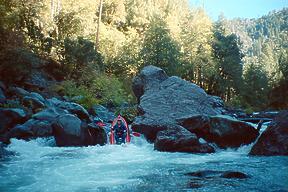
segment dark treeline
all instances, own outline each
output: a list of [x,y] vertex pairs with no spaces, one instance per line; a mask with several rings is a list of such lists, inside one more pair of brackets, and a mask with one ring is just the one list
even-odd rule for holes
[[161,67],[170,75],[177,75],[202,87],[210,94],[218,95],[224,99],[228,105],[242,107],[251,110],[276,109],[287,108],[288,73],[287,30],[287,9],[271,13],[258,19],[242,19],[228,20],[220,16],[218,22],[213,22],[201,8],[189,8],[187,0],[162,0],[157,1],[149,0],[104,0],[100,25],[99,45],[95,46],[100,1],[90,0],[77,1],[65,0],[0,0],[0,79],[7,84],[21,84],[33,72],[32,68],[44,60],[46,71],[61,83],[51,85],[49,89],[70,97],[82,95],[80,103],[88,107],[95,103],[110,103],[118,105],[125,101],[131,102],[135,101],[131,91],[131,80],[144,65],[153,65]]

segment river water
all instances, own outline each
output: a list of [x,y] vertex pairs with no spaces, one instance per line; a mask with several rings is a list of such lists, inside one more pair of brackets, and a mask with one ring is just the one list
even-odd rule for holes
[[[251,157],[247,155],[252,145],[242,147],[237,150],[219,150],[213,154],[166,153],[154,151],[153,146],[141,138],[129,145],[125,146],[108,145],[104,146],[78,147],[55,147],[54,139],[49,139],[38,139],[30,141],[16,140],[12,140],[12,144],[8,146],[8,150],[14,152],[16,155],[0,161],[0,192],[43,192],[47,191],[58,192],[109,192],[128,191],[132,192],[143,191],[233,191],[288,191],[288,157]],[[198,179],[184,174],[200,170],[226,170],[240,171],[251,176],[247,179],[232,179],[214,178]]]

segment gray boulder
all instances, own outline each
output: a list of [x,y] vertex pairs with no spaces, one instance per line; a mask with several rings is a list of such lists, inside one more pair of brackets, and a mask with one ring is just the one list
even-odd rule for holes
[[95,105],[91,107],[93,108],[91,109],[90,110],[92,115],[96,116],[100,118],[105,122],[113,122],[113,121],[116,117],[114,113],[109,111],[107,108],[101,105]]
[[44,108],[45,106],[45,104],[41,101],[38,99],[34,97],[29,96],[25,96],[23,99],[23,105],[26,107],[30,108],[34,111],[36,111]]
[[33,138],[34,136],[33,132],[29,129],[30,128],[24,125],[17,125],[9,131],[7,135],[6,135],[8,139],[14,138],[26,140]]
[[9,129],[13,128],[16,124],[20,124],[26,121],[28,117],[27,113],[22,109],[16,108],[0,108],[0,134],[3,134],[9,130],[7,129]]
[[87,125],[87,128],[85,125],[84,130],[87,129],[87,133],[86,131],[84,131],[84,135],[86,133],[84,136],[85,145],[105,145],[107,142],[107,136],[106,132],[104,128],[96,125],[92,123],[91,123]]
[[55,138],[57,146],[79,146],[96,145],[98,144],[103,145],[107,143],[107,137],[104,129],[99,127],[95,127],[91,124],[89,125],[86,123],[81,121],[77,116],[69,114],[65,114],[58,117],[57,119],[52,125],[53,134]]
[[273,156],[287,156],[288,154],[288,111],[283,111],[270,123],[266,130],[262,133],[260,137],[252,148],[249,154],[252,155]]
[[76,103],[63,101],[59,100],[55,98],[51,98],[53,99],[48,99],[48,104],[50,107],[59,108],[65,110],[66,110],[70,113],[75,115],[82,120],[90,120],[90,118],[89,114],[85,108],[80,105]]
[[136,76],[133,80],[132,88],[134,93],[140,103],[140,98],[144,93],[147,90],[155,86],[158,86],[158,84],[167,79],[168,79],[168,77],[166,73],[161,69],[153,66],[147,66],[142,70],[140,74]]
[[168,126],[168,129],[158,132],[157,137],[154,144],[154,148],[159,151],[175,152],[179,152],[200,153],[211,153],[215,152],[214,148],[209,145],[210,144],[204,143],[205,144],[200,143],[196,135],[191,133],[184,128],[180,126]]
[[55,122],[52,125],[53,134],[55,138],[57,146],[79,146],[82,144],[81,131],[81,120],[77,117],[74,115],[68,114],[64,114],[66,115],[59,116]]
[[45,100],[43,96],[38,93],[34,92],[31,92],[31,93],[21,88],[17,87],[13,87],[9,88],[9,94],[13,97],[15,97],[21,100],[22,101],[24,106],[29,108],[33,110],[33,111],[37,111],[38,110],[46,107],[46,105],[47,101]]
[[215,143],[221,148],[226,148],[230,147],[233,148],[238,147],[242,145],[249,144],[255,141],[259,134],[255,128],[249,124],[232,118],[227,116],[213,116],[209,117],[204,115],[197,115],[195,116],[187,117],[177,120],[180,125],[181,125],[191,132],[196,134],[199,138],[204,138],[206,141]]
[[[162,69],[152,66],[148,66],[143,69],[138,76],[135,77],[133,81],[133,91],[139,101],[138,110],[140,116],[136,117],[132,125],[132,129],[144,134],[148,138],[155,139],[161,125],[177,125],[176,119],[182,118],[187,116],[203,114],[206,115],[218,115],[225,111],[222,107],[223,103],[220,98],[207,95],[203,89],[194,84],[177,77],[168,77]],[[151,132],[154,126],[155,130]]]
[[52,122],[50,122],[46,120],[41,120],[31,119],[22,124],[23,125],[18,125],[11,129],[7,135],[9,139],[13,138],[22,139],[27,139],[41,137],[47,137],[52,136]]
[[157,133],[160,131],[166,130],[168,126],[173,125],[174,125],[173,122],[164,122],[160,120],[156,119],[149,118],[145,118],[140,116],[141,117],[137,117],[135,121],[133,122],[132,127],[133,131],[138,132],[144,135],[146,139],[150,142],[154,142],[157,136]]
[[33,115],[32,118],[37,120],[53,122],[55,119],[61,115],[66,114],[68,114],[68,112],[64,110],[56,108],[48,108],[46,109],[45,109]]

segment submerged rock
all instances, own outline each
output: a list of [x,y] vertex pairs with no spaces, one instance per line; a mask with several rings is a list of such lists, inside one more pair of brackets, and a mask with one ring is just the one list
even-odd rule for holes
[[205,170],[200,170],[202,171],[191,172],[184,175],[195,177],[204,178],[219,178],[236,179],[243,179],[250,178],[250,176],[244,173],[237,171],[223,171]]
[[222,178],[233,179],[233,178],[238,179],[243,179],[251,177],[246,174],[241,172],[235,171],[225,171],[225,172],[221,174],[221,176]]
[[207,144],[204,144],[200,143],[196,135],[191,133],[184,128],[180,126],[168,126],[167,129],[162,131],[158,132],[157,137],[154,144],[154,148],[159,151],[176,152],[180,152],[199,153],[212,153],[215,151],[214,148]]
[[174,76],[169,78],[162,69],[152,66],[147,66],[141,71],[139,75],[134,78],[133,83],[133,91],[139,101],[138,109],[140,116],[136,117],[136,118],[132,125],[132,129],[145,135],[150,140],[155,140],[157,132],[161,130],[162,125],[177,125],[176,119],[182,118],[188,115],[196,115],[200,114],[211,115],[217,115],[225,111],[222,105],[221,99],[206,94],[204,90],[194,84]]
[[14,155],[14,153],[10,151],[6,150],[6,147],[7,145],[0,142],[0,160],[11,155]]
[[260,137],[256,143],[252,148],[249,154],[252,155],[274,156],[279,155],[283,155],[287,156],[288,154],[288,111],[283,111],[270,123],[266,130],[262,133]]

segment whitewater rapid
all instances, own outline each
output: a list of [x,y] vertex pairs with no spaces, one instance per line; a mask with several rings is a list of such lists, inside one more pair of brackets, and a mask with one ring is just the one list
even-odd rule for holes
[[[83,147],[56,147],[53,138],[39,139],[27,141],[13,139],[7,149],[16,154],[7,159],[0,161],[0,192],[43,192],[47,191],[64,192],[129,191],[233,191],[265,191],[288,190],[288,172],[287,157],[250,157],[247,155],[252,145],[242,147],[237,150],[219,150],[213,154],[164,153],[155,151],[152,144],[147,143],[144,139],[141,138],[126,146],[111,145]],[[189,188],[189,182],[192,179],[184,174],[186,173],[200,170],[231,170],[244,172],[252,177],[244,180],[232,180],[200,181],[205,184],[200,188],[193,189]]]

